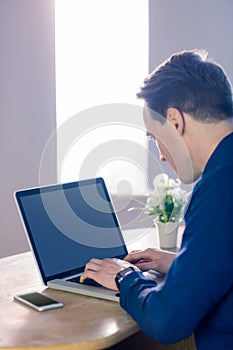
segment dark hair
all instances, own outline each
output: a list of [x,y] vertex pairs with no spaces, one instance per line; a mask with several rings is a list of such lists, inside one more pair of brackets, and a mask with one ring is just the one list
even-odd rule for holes
[[169,107],[173,107],[189,114],[193,117],[201,121],[214,122],[230,118],[233,116],[233,109],[232,90],[231,85],[226,75],[221,67],[213,61],[207,59],[207,52],[204,50],[194,50],[179,52],[174,54],[160,65],[144,80],[144,84],[139,92],[136,96],[145,100],[146,106],[166,117],[166,112]]

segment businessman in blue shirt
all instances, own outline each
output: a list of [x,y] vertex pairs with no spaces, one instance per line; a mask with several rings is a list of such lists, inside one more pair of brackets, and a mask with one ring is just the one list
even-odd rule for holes
[[[232,89],[224,70],[216,63],[208,59],[206,52],[194,50],[176,53],[160,65],[146,78],[137,97],[145,100],[145,112],[144,119],[148,135],[154,139],[160,152],[161,161],[167,161],[185,184],[197,181],[190,202],[185,215],[185,229],[180,249],[177,254],[152,248],[130,253],[124,260],[112,259],[99,260],[94,258],[87,264],[82,279],[92,278],[108,288],[120,291],[120,304],[132,317],[146,334],[162,343],[172,343],[185,338],[194,333],[197,350],[233,350],[233,108]],[[154,269],[167,275],[161,288],[153,279],[144,276],[143,270]]]

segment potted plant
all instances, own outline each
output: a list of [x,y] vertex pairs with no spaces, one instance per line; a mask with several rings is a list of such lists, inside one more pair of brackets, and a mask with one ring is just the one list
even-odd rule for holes
[[178,227],[182,220],[183,219],[184,211],[186,205],[189,197],[189,193],[181,188],[181,183],[177,178],[176,180],[169,178],[167,174],[160,174],[155,177],[153,184],[154,190],[147,199],[146,203],[139,201],[138,202],[144,206],[142,207],[130,208],[130,210],[142,210],[145,214],[149,216],[153,216],[153,221],[158,230],[161,248],[175,248],[177,243],[177,235]]

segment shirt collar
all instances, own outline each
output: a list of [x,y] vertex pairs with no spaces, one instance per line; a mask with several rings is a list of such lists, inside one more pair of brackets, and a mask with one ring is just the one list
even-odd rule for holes
[[222,167],[231,164],[233,164],[233,156],[232,158],[233,152],[233,133],[232,133],[228,135],[223,139],[222,139],[212,154],[207,163],[204,170],[203,175],[204,176],[210,172],[210,171],[214,170],[219,167]]

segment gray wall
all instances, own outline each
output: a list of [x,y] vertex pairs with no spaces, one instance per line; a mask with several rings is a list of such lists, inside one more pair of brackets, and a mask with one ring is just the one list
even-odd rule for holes
[[[175,52],[190,49],[206,49],[211,57],[223,66],[233,84],[233,0],[228,0],[150,0],[150,39],[149,70],[150,72],[159,64]],[[156,170],[153,165],[149,160],[149,180],[151,185]],[[163,165],[164,170],[172,176],[173,174],[168,165]],[[157,154],[157,149],[152,142],[150,146],[151,151]]]
[[[39,166],[43,149],[51,133],[55,128],[55,76],[54,53],[54,0],[0,0],[0,109],[1,113],[0,144],[1,167],[0,174],[0,257],[22,252],[29,249],[13,198],[14,190],[39,185]],[[55,163],[48,176],[48,182],[55,182]]]
[[233,0],[227,0],[150,0],[150,71],[174,52],[186,49],[203,48],[208,50],[210,56],[223,66],[233,84]]

